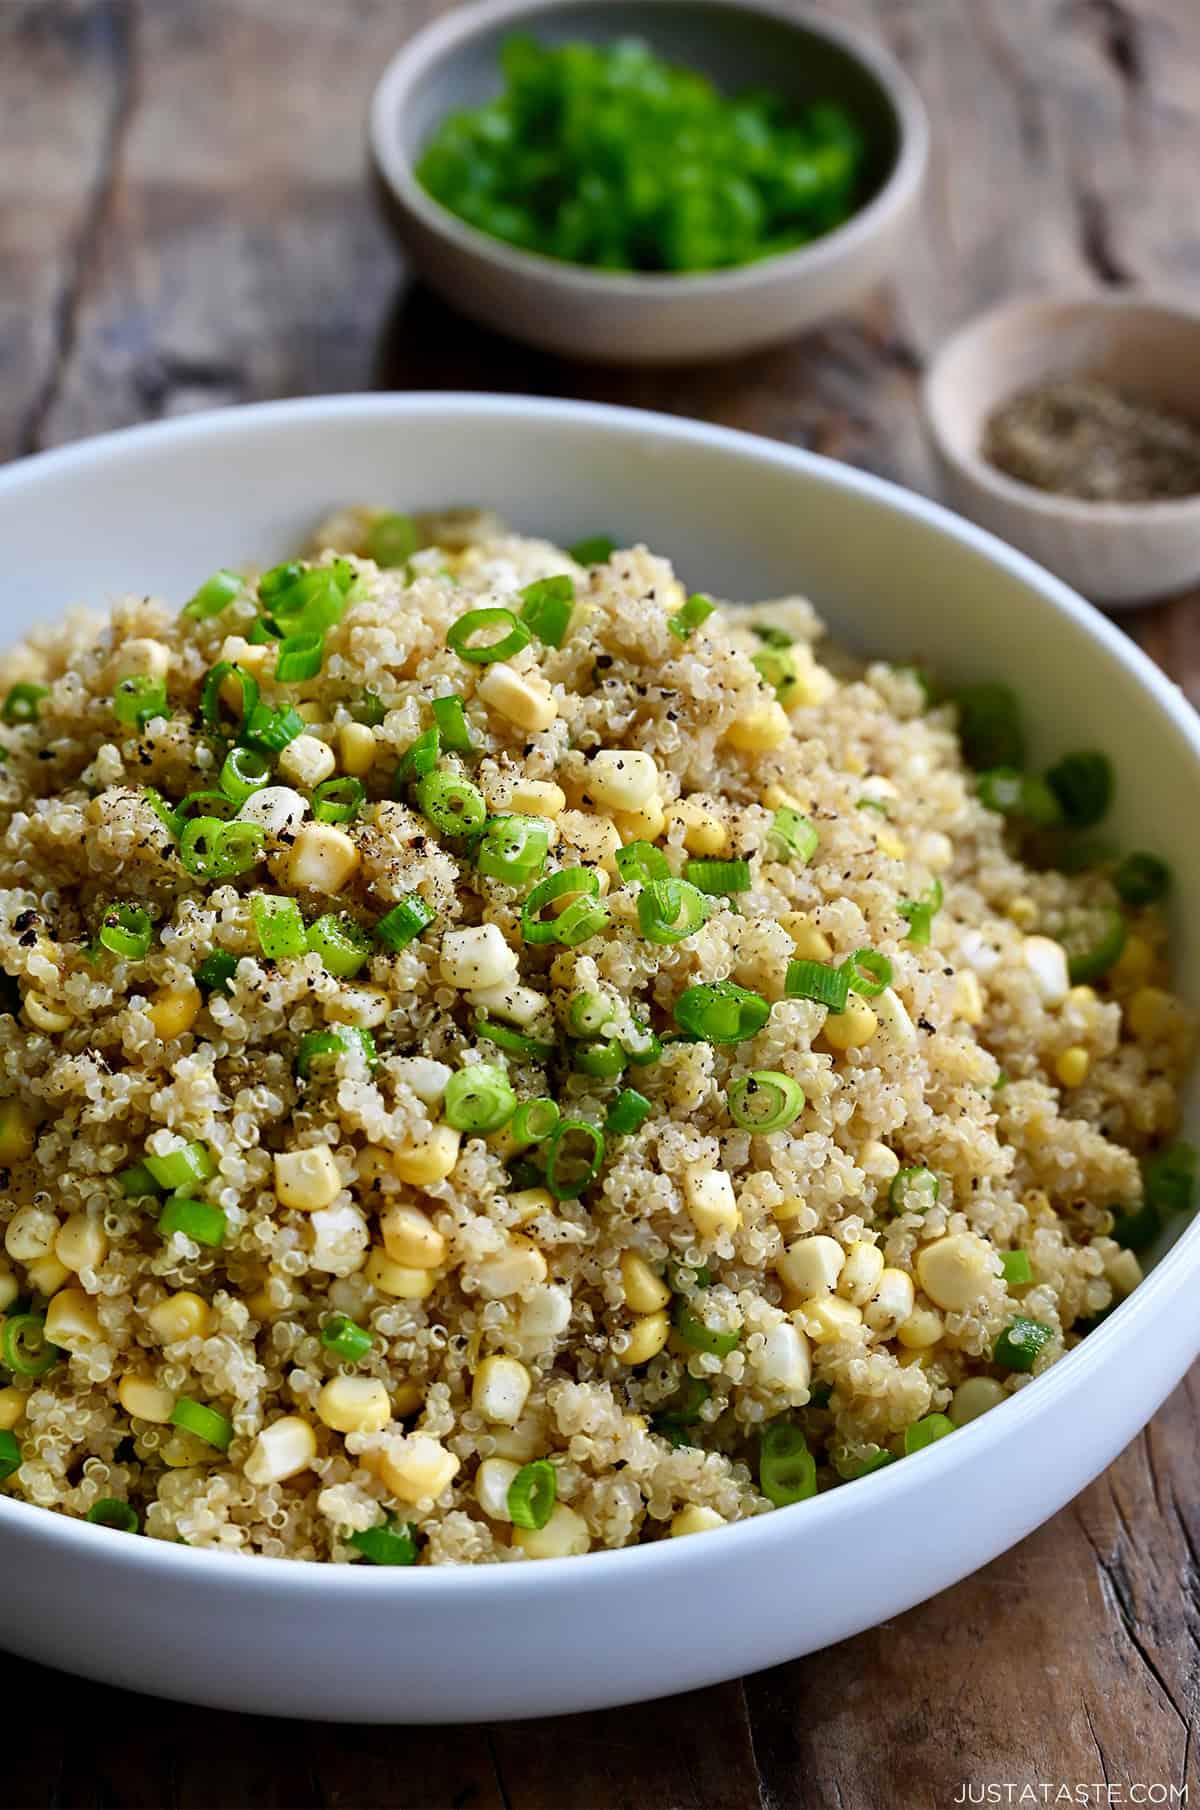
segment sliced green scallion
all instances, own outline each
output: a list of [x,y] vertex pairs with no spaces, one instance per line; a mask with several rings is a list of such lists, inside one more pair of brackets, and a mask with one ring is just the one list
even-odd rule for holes
[[464,701],[458,693],[434,699],[431,706],[435,725],[440,735],[442,747],[448,751],[466,754],[474,751],[475,745],[465,713]]
[[375,1348],[374,1334],[358,1325],[344,1313],[333,1313],[321,1328],[320,1340],[323,1347],[346,1362],[358,1363]]
[[307,930],[308,948],[318,954],[327,971],[339,978],[349,978],[358,973],[371,955],[371,941],[367,934],[347,912],[322,914]]
[[753,1071],[730,1084],[727,1095],[730,1116],[738,1126],[758,1134],[765,1134],[791,1126],[804,1108],[805,1095],[798,1083],[780,1071]]
[[537,878],[545,864],[549,848],[549,827],[545,819],[518,814],[489,818],[475,853],[479,873],[514,886],[524,886]]
[[0,1323],[0,1363],[13,1374],[34,1377],[42,1375],[60,1361],[60,1350],[46,1340],[44,1316],[30,1312],[9,1314]]
[[959,737],[965,761],[977,771],[1005,767],[1021,769],[1025,761],[1025,742],[1020,720],[1020,707],[1015,693],[1007,685],[986,682],[965,689],[957,695]]
[[819,836],[815,827],[807,816],[792,807],[784,806],[775,810],[771,828],[768,834],[768,850],[778,861],[805,864],[809,861],[819,845]]
[[804,999],[826,1006],[831,1012],[840,1013],[844,1011],[848,1002],[851,976],[846,966],[836,967],[810,959],[796,959],[789,962],[785,974],[785,996],[794,999]]
[[801,1429],[790,1422],[777,1420],[765,1427],[760,1439],[759,1476],[760,1490],[777,1509],[814,1497],[817,1492],[816,1462]]
[[132,675],[121,679],[114,690],[112,698],[113,714],[123,726],[136,728],[140,732],[153,718],[167,716],[169,708],[166,687],[162,681],[145,675]]
[[1102,752],[1089,751],[1069,754],[1048,770],[1046,780],[1058,801],[1066,821],[1073,829],[1092,827],[1105,816],[1110,806],[1115,788],[1114,773],[1110,759]]
[[6,1428],[0,1431],[0,1482],[5,1481],[19,1469],[22,1461],[22,1455],[19,1443],[14,1433]]
[[483,793],[471,782],[449,773],[439,771],[426,774],[416,786],[416,798],[418,807],[434,826],[445,834],[460,836],[470,835],[484,825],[488,813]]
[[40,700],[49,695],[49,686],[27,681],[17,683],[11,687],[0,706],[0,714],[7,725],[23,725],[35,722],[38,718]]
[[1113,884],[1123,902],[1136,909],[1162,901],[1169,889],[1171,876],[1167,864],[1151,853],[1135,852],[1125,857],[1114,873]]
[[366,537],[366,553],[381,569],[392,569],[405,566],[417,550],[418,537],[415,522],[411,516],[395,512],[380,512],[372,521]]
[[278,683],[297,683],[316,676],[321,670],[324,652],[324,636],[320,632],[313,631],[287,636],[279,645],[274,677]]
[[1121,957],[1127,937],[1127,924],[1123,914],[1117,907],[1102,905],[1091,907],[1082,906],[1069,911],[1058,928],[1057,939],[1067,954],[1069,979],[1073,985],[1086,984],[1100,978],[1110,970]]
[[230,992],[230,983],[236,971],[239,959],[226,951],[215,951],[202,960],[195,971],[196,983],[205,991],[226,993]]
[[897,905],[897,913],[910,924],[905,938],[917,948],[930,944],[933,919],[942,907],[944,896],[942,884],[936,877],[927,891],[917,900],[900,900]]
[[158,1232],[165,1238],[178,1231],[198,1245],[218,1248],[224,1244],[228,1229],[228,1222],[224,1212],[208,1203],[175,1195],[164,1206],[158,1221]]
[[553,1133],[560,1121],[561,1113],[557,1103],[547,1095],[520,1103],[509,1125],[509,1133],[515,1146],[524,1147],[545,1141]]
[[407,1524],[390,1519],[385,1524],[350,1534],[345,1543],[359,1551],[369,1563],[382,1566],[409,1566],[417,1562],[418,1552],[414,1530]]
[[1001,1253],[1002,1276],[1008,1287],[1023,1286],[1032,1281],[1033,1272],[1028,1252],[1022,1249],[1017,1249]]
[[1016,1315],[996,1341],[992,1359],[999,1367],[1018,1372],[1030,1372],[1040,1352],[1054,1337],[1053,1327]]
[[252,903],[252,913],[260,948],[264,956],[274,961],[303,956],[308,950],[306,930],[300,908],[295,899],[286,896],[262,894],[255,897]]
[[704,894],[714,896],[733,896],[750,890],[752,882],[749,862],[741,859],[730,860],[690,859],[685,866],[685,880]]
[[681,1340],[689,1349],[722,1357],[728,1356],[740,1344],[741,1332],[734,1330],[721,1330],[713,1328],[695,1314],[687,1298],[681,1295],[676,1302],[674,1312],[674,1326]]
[[132,961],[140,961],[148,955],[153,937],[152,922],[144,909],[129,904],[114,904],[105,911],[98,933],[98,939],[102,946],[122,959]]
[[574,609],[575,597],[574,581],[567,575],[558,575],[536,581],[522,590],[521,620],[531,634],[544,644],[557,648],[561,647]]
[[262,825],[242,820],[224,822],[212,815],[193,818],[186,826],[180,840],[179,857],[186,870],[197,878],[219,880],[231,878],[245,872],[262,858],[265,833]]
[[670,867],[665,854],[648,841],[638,840],[622,846],[614,855],[614,862],[621,880],[627,884],[636,883],[645,884],[670,877]]
[[233,1439],[233,1427],[231,1421],[218,1411],[192,1398],[180,1397],[176,1402],[170,1416],[171,1424],[192,1434],[224,1453]]
[[737,1043],[754,1036],[767,1023],[772,1007],[761,995],[725,980],[713,983],[704,983],[687,988],[675,1002],[673,1017],[681,1029],[706,1041],[719,1044]]
[[703,926],[708,912],[704,896],[690,881],[671,878],[653,879],[644,884],[637,900],[639,928],[648,941],[661,946],[679,941],[693,934]]
[[[524,941],[530,944],[565,942],[564,925],[570,935],[594,921],[601,928],[607,920],[607,910],[599,899],[599,880],[595,868],[580,867],[559,870],[538,882],[525,900],[522,909],[522,932]],[[581,894],[558,918],[543,919],[540,913],[555,901]],[[568,915],[579,903],[593,909],[593,916],[585,918],[578,913],[567,923]],[[584,940],[575,934],[574,941]]]
[[668,628],[678,639],[686,641],[694,629],[702,625],[717,607],[707,595],[697,593],[690,596],[677,612],[668,617]]
[[606,1129],[616,1135],[631,1135],[640,1128],[653,1110],[651,1102],[635,1089],[624,1087],[612,1103],[606,1117]]
[[893,978],[893,965],[887,957],[870,948],[862,948],[853,952],[842,966],[848,977],[849,989],[864,998],[875,998],[891,985]]
[[560,1119],[547,1140],[546,1186],[557,1199],[577,1199],[597,1177],[603,1165],[606,1147],[604,1135],[597,1127],[582,1119]]
[[183,617],[198,620],[208,619],[222,613],[244,588],[244,581],[239,575],[226,569],[220,569],[202,584],[181,611]]
[[419,734],[402,755],[394,776],[392,791],[394,797],[401,798],[408,786],[434,772],[440,757],[441,743],[440,731],[436,725]]
[[319,783],[312,793],[313,816],[318,821],[333,823],[345,823],[355,820],[366,799],[366,790],[361,780],[352,776],[338,776]]
[[86,1520],[90,1523],[128,1534],[137,1534],[140,1524],[137,1512],[129,1502],[113,1498],[103,1498],[94,1503],[87,1513]]
[[523,1465],[510,1484],[507,1494],[507,1506],[510,1519],[514,1526],[531,1530],[540,1530],[546,1526],[554,1509],[556,1498],[556,1473],[553,1465],[545,1458]]
[[240,700],[234,713],[239,724],[246,725],[259,702],[259,688],[256,680],[250,672],[236,663],[225,660],[219,662],[208,671],[202,684],[200,702],[202,718],[209,729],[215,730],[221,727],[225,687],[230,684],[237,692]]
[[555,1047],[553,1043],[533,1038],[507,1024],[480,1014],[475,1018],[475,1029],[478,1037],[493,1044],[498,1048],[508,1053],[520,1056],[530,1061],[544,1064],[553,1055]]
[[[509,659],[530,643],[531,632],[528,626],[506,608],[492,607],[468,611],[451,625],[446,636],[447,646],[460,658],[472,664],[483,665]],[[487,637],[481,642],[475,638],[481,635]]]
[[325,1030],[305,1033],[299,1040],[295,1061],[296,1075],[305,1082],[312,1076],[314,1068],[330,1060],[334,1061],[346,1051],[357,1047],[362,1052],[368,1068],[373,1068],[378,1060],[374,1037],[367,1028],[345,1025],[336,1025]]
[[924,1166],[911,1165],[900,1168],[890,1184],[889,1203],[895,1214],[909,1213],[925,1214],[937,1203],[940,1191],[940,1180],[934,1173]]
[[406,947],[436,920],[437,913],[420,894],[414,893],[406,896],[375,923],[374,932],[376,939],[397,953]]
[[164,1155],[145,1154],[142,1161],[158,1187],[165,1190],[181,1189],[193,1183],[208,1181],[216,1172],[216,1162],[207,1145],[199,1141],[192,1141]]
[[906,1456],[910,1456],[955,1431],[954,1423],[945,1414],[932,1413],[909,1425],[904,1431],[904,1450]]
[[451,1075],[445,1091],[443,1110],[444,1121],[456,1130],[482,1135],[498,1130],[512,1118],[517,1105],[516,1096],[502,1067],[493,1064],[481,1063],[457,1071]]
[[255,792],[268,784],[271,774],[271,764],[262,752],[238,744],[230,750],[221,768],[219,782],[221,789],[238,807]]

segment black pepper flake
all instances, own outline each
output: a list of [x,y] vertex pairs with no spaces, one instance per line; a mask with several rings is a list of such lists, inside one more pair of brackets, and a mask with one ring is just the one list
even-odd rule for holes
[[22,934],[18,940],[21,947],[28,948],[36,946],[38,939],[37,930],[31,929]]
[[936,1026],[926,1018],[922,1014],[917,1021],[919,1027],[929,1033],[936,1033]]
[[33,909],[27,909],[20,912],[14,921],[14,928],[18,931],[24,931],[37,922],[38,914]]

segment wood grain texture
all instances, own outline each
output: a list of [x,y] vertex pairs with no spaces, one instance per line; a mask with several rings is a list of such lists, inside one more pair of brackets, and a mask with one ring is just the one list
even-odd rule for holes
[[[142,419],[258,397],[377,387],[481,388],[594,398],[668,410],[764,432],[929,489],[933,481],[916,405],[922,368],[946,333],[980,307],[1022,288],[1200,283],[1200,7],[1195,0],[828,0],[830,10],[871,26],[906,62],[934,111],[936,152],[923,214],[893,288],[821,331],[771,353],[694,370],[627,373],[571,366],[487,336],[408,283],[365,185],[362,116],[377,69],[401,38],[441,8],[430,0],[0,0],[0,458]],[[1200,1787],[1194,1732],[1200,1707],[1200,1380],[1194,1375],[1104,1477],[1020,1547],[934,1601],[821,1655],[691,1697],[534,1726],[388,1731],[241,1719],[148,1702],[25,1667],[6,1671],[5,1752],[4,1802],[19,1810],[191,1810],[259,1804],[285,1810],[560,1810],[942,1809],[969,1783]],[[1188,597],[1126,619],[1141,644],[1200,703],[1200,608]]]

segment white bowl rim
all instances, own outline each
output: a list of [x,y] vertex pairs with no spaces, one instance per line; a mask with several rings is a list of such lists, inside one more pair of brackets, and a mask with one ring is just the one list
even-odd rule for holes
[[[486,28],[537,16],[546,0],[478,0],[436,19],[415,33],[384,69],[370,102],[368,136],[378,169],[393,194],[431,231],[464,251],[487,258],[525,280],[540,280],[569,293],[601,285],[608,296],[649,300],[678,296],[684,285],[688,296],[715,297],[752,287],[766,277],[797,278],[837,261],[871,236],[885,218],[906,207],[920,189],[928,160],[931,134],[927,112],[917,88],[891,53],[865,32],[803,4],[791,6],[780,0],[657,0],[664,4],[753,12],[828,39],[869,72],[889,99],[896,115],[898,143],[895,165],[877,194],[842,225],[802,246],[729,269],[712,272],[636,273],[605,270],[522,250],[471,226],[433,199],[417,180],[394,127],[401,99],[427,66]],[[561,0],[562,6],[604,4],[607,0]]]
[[[140,1536],[131,1537],[0,1495],[0,1541],[7,1525],[129,1573],[181,1583],[190,1565],[198,1582],[210,1567],[214,1583],[239,1584],[272,1599],[303,1591],[318,1605],[326,1598],[354,1602],[359,1593],[424,1603],[444,1592],[508,1593],[508,1607],[518,1609],[522,1593],[554,1592],[568,1582],[578,1591],[602,1591],[619,1569],[661,1570],[695,1565],[699,1543],[711,1555],[711,1539],[757,1542],[764,1553],[822,1533],[869,1488],[880,1506],[945,1482],[976,1453],[1039,1417],[1057,1397],[1083,1389],[1110,1346],[1124,1343],[1133,1351],[1188,1268],[1200,1270],[1200,1219],[1197,1214],[1134,1292],[1074,1351],[998,1407],[913,1457],[797,1505],[732,1525],[702,1541],[669,1539],[576,1557],[464,1567],[381,1568],[216,1552]],[[1073,590],[1025,555],[935,502],[879,477],[813,453],[741,431],[651,411],[572,401],[452,391],[343,395],[269,402],[206,412],[124,429],[19,460],[0,470],[0,496],[104,465],[110,457],[175,443],[215,441],[282,420],[313,427],[362,416],[386,416],[408,424],[439,415],[489,416],[575,427],[584,422],[668,444],[690,444],[797,473],[868,499],[882,511],[918,522],[957,542],[1036,591],[1047,608],[1070,621],[1147,689],[1200,764],[1200,717],[1147,655]]]
[[[975,448],[961,449],[947,436],[939,393],[947,369],[965,347],[1007,321],[1046,314],[1047,310],[1105,313],[1149,312],[1194,329],[1200,342],[1200,302],[1181,291],[1144,289],[1131,283],[1100,294],[1080,289],[1042,293],[1033,292],[1011,298],[968,319],[942,345],[923,376],[920,391],[923,414],[938,451],[947,464],[971,478],[976,485],[1052,525],[1078,524],[1085,527],[1123,529],[1182,523],[1191,512],[1200,526],[1200,492],[1181,497],[1134,502],[1102,501],[1056,494],[1023,483],[992,465]],[[1058,331],[1054,325],[1036,328],[1036,338],[1051,342]]]

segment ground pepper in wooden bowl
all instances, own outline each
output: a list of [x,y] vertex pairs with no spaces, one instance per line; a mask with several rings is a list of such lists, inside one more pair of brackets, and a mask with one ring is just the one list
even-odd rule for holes
[[1200,425],[1121,392],[1096,378],[1070,378],[1048,381],[1022,391],[998,407],[987,420],[982,451],[990,463],[1010,477],[1049,492],[1102,503],[1156,502],[1200,495]]

